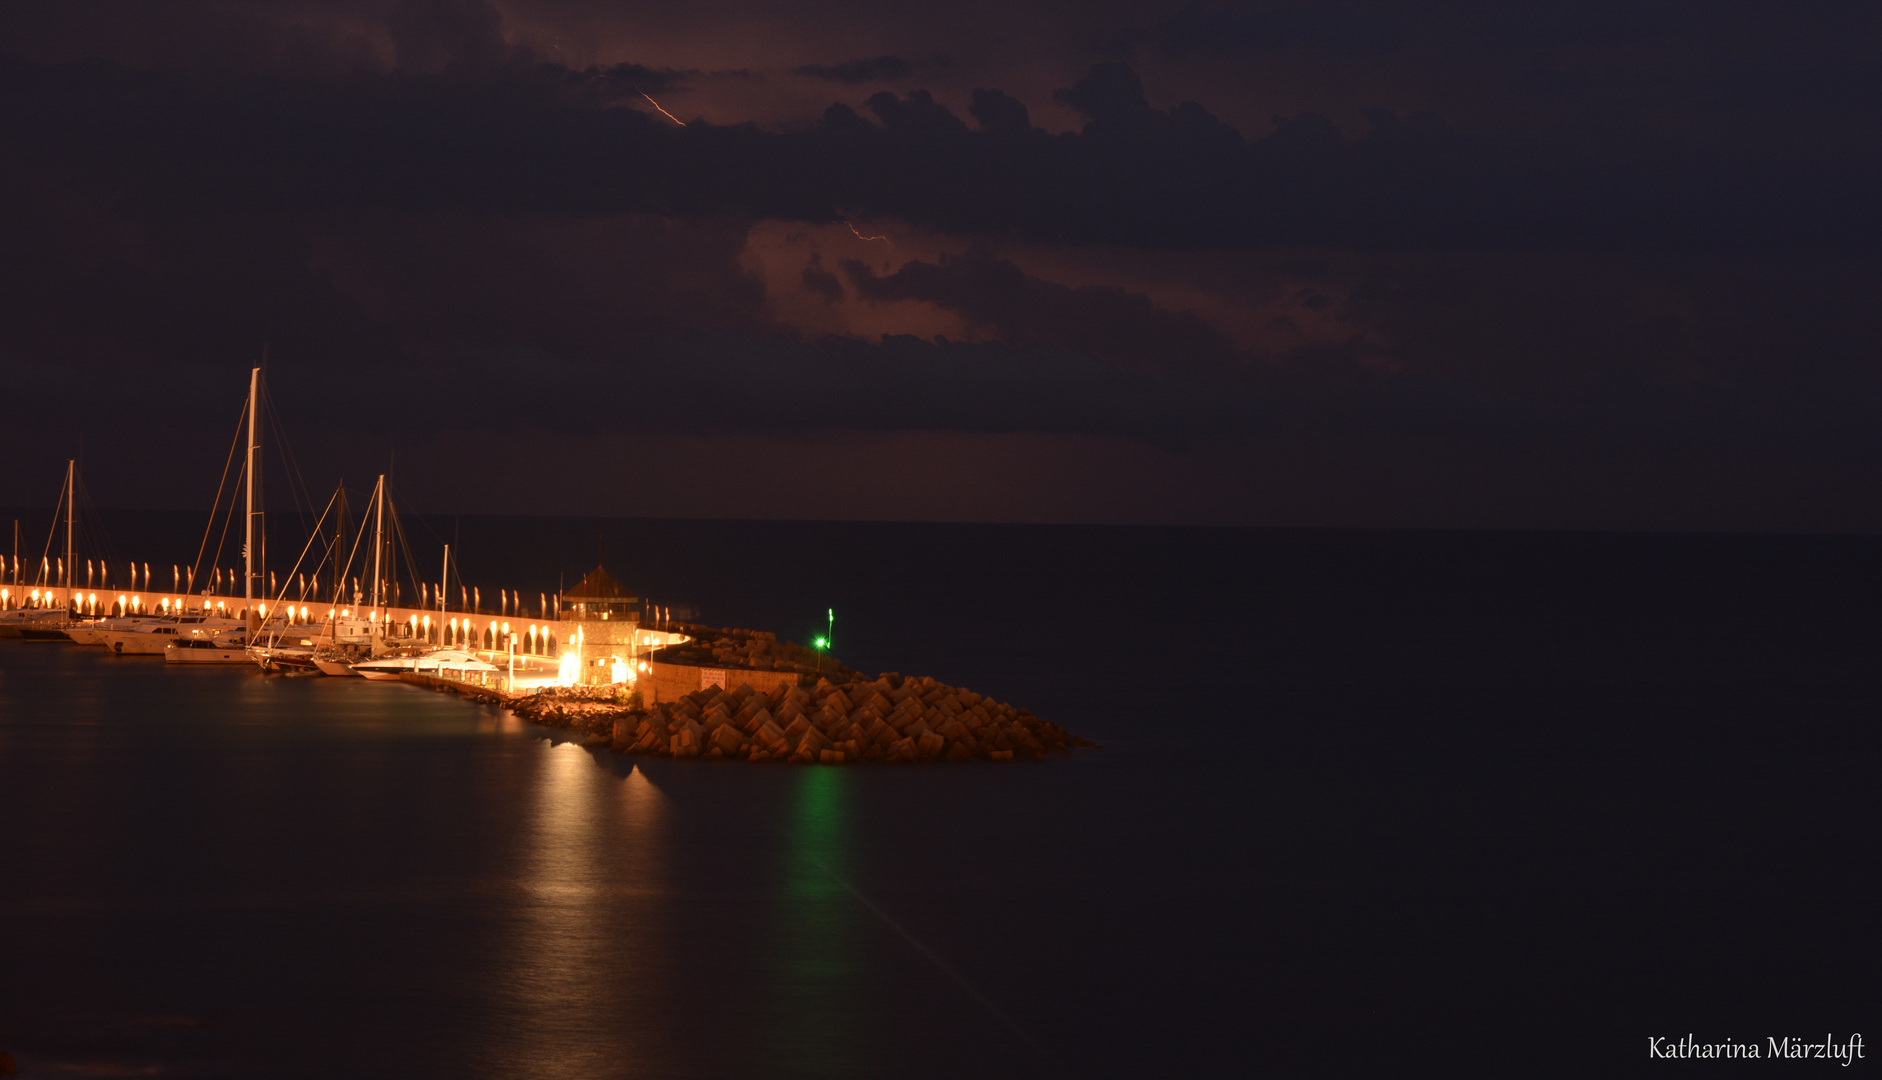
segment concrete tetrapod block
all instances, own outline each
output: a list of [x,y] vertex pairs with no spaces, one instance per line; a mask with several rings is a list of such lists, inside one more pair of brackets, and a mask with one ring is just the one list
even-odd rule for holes
[[711,738],[712,744],[729,755],[740,750],[745,741],[737,729],[729,724],[717,727],[714,731]]
[[931,731],[922,735],[917,741],[917,746],[923,758],[931,758],[939,756],[947,741],[941,736]]
[[630,744],[638,738],[640,733],[637,729],[647,721],[642,717],[630,715],[616,718],[613,723],[611,734],[611,743],[618,747],[624,745]]

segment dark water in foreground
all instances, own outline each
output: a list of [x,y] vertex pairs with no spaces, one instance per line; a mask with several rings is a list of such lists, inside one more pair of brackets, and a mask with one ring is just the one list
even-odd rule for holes
[[[1659,1075],[1641,1044],[1652,1034],[1716,1040],[1877,1032],[1877,726],[1882,710],[1882,541],[1862,538],[1649,537],[1040,528],[620,523],[610,568],[726,623],[798,631],[836,604],[840,652],[856,667],[930,673],[1022,704],[1106,745],[1067,762],[999,766],[804,768],[600,757],[496,711],[402,686],[190,670],[64,646],[0,642],[0,1042],[31,1076],[709,1076]],[[507,521],[463,525],[493,569],[505,547],[594,549],[590,525]]]

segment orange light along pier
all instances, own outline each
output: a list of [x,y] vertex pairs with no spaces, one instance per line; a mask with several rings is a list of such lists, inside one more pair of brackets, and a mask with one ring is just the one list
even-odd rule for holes
[[[546,686],[621,684],[631,687],[651,673],[654,652],[692,640],[679,629],[641,623],[641,604],[599,566],[574,589],[559,596],[544,596],[533,615],[525,604],[494,611],[388,605],[379,608],[296,601],[254,602],[256,627],[282,644],[317,645],[377,639],[387,648],[460,648],[503,669],[502,687],[512,694]],[[0,637],[66,641],[65,628],[96,619],[133,616],[212,616],[248,622],[249,602],[239,597],[134,588],[64,587],[30,583],[17,563],[8,563],[0,589]],[[131,564],[131,577],[141,585],[149,580],[148,563]],[[559,617],[544,618],[545,607]]]

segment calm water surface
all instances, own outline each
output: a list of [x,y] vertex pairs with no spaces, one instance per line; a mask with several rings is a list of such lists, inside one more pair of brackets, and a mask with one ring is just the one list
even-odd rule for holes
[[[0,642],[0,1038],[30,1076],[848,1076],[1618,1074],[1638,1068],[1647,1034],[1740,1038],[1861,1029],[1876,1016],[1876,721],[1882,713],[1882,544],[1870,539],[1649,537],[617,523],[611,568],[722,623],[775,627],[791,636],[836,604],[842,655],[856,667],[930,673],[1025,705],[1106,745],[1048,765],[821,769],[632,759],[590,752],[496,710],[394,684],[186,669],[67,646]],[[460,524],[460,541],[497,568],[555,544],[592,551],[590,525],[485,520]]]

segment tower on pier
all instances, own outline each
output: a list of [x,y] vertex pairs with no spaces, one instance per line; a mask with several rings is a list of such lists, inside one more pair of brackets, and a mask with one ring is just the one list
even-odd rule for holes
[[600,565],[575,586],[562,594],[559,612],[560,619],[573,625],[564,641],[580,658],[580,672],[576,681],[583,684],[633,683],[636,674],[637,636],[641,620],[641,601]]

